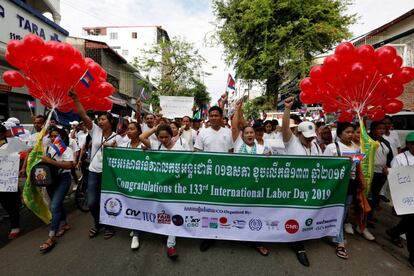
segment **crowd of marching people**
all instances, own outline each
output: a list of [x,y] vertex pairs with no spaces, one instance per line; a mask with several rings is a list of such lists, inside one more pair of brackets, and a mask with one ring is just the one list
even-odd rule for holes
[[[360,131],[359,124],[339,123],[334,128],[330,125],[320,122],[301,121],[300,117],[291,114],[294,98],[285,99],[285,110],[281,124],[276,120],[250,120],[243,115],[242,103],[238,102],[234,113],[229,120],[223,116],[223,110],[215,105],[208,110],[208,120],[194,120],[188,116],[174,120],[167,119],[158,114],[146,114],[141,117],[141,101],[137,100],[136,118],[116,118],[110,113],[100,113],[94,119],[90,118],[80,102],[75,92],[70,92],[80,118],[80,122],[71,122],[70,129],[60,126],[58,122],[52,120],[42,140],[45,151],[41,161],[59,168],[54,184],[46,189],[44,196],[48,198],[52,218],[46,240],[40,247],[40,251],[48,253],[56,244],[56,240],[64,235],[70,228],[63,203],[73,181],[77,182],[80,175],[87,178],[88,205],[93,219],[88,234],[90,239],[102,234],[104,239],[111,239],[115,234],[114,226],[104,225],[99,222],[103,152],[104,147],[122,147],[152,150],[194,151],[270,155],[335,156],[360,152]],[[368,230],[380,220],[374,215],[381,201],[389,201],[381,191],[387,183],[388,168],[414,165],[414,132],[407,135],[405,148],[401,147],[397,135],[392,129],[391,119],[387,116],[384,120],[372,122],[369,127],[371,138],[381,144],[375,155],[375,169],[370,196],[366,199],[363,192],[367,187],[357,160],[353,160],[341,231],[332,241],[335,245],[335,254],[340,258],[345,259],[349,258],[346,246],[345,234],[352,235],[355,231],[369,241],[375,241],[374,235]],[[27,150],[20,153],[21,164],[20,177],[26,178],[27,155],[33,148],[40,132],[46,122],[46,117],[40,115],[33,118],[33,134],[23,129],[18,136],[14,130],[21,126],[18,118],[10,118],[0,125],[0,148],[6,148],[8,139],[19,139],[27,145]],[[410,262],[414,267],[414,218],[412,214],[403,216],[400,223],[386,232],[392,243],[400,247],[404,246],[399,235],[406,234]],[[0,203],[10,218],[10,232],[7,239],[15,239],[21,234],[19,213],[21,202],[19,193],[0,192]],[[310,265],[305,248],[306,241],[291,243],[299,262],[306,267]],[[166,243],[167,256],[174,259],[178,256],[175,236],[168,236]],[[131,229],[131,249],[135,250],[139,248],[139,230]],[[266,257],[270,250],[262,244],[254,243],[253,248]],[[204,252],[213,244],[213,240],[202,240],[199,249]]]

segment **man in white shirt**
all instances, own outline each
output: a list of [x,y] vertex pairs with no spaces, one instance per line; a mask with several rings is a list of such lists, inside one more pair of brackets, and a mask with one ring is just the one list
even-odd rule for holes
[[[195,143],[194,147],[194,151],[219,152],[232,152],[233,148],[233,142],[231,130],[226,128],[222,127],[223,121],[223,111],[219,106],[214,106],[209,109],[208,116],[212,127],[201,129]],[[200,246],[200,251],[206,251],[213,244],[213,240],[203,240]]]
[[222,127],[223,119],[223,112],[221,108],[217,106],[212,106],[209,111],[209,120],[211,127],[202,129],[197,137],[194,147],[194,151],[220,152],[232,152],[233,144],[231,130],[226,128]]
[[[285,100],[285,109],[283,117],[282,126],[282,133],[283,141],[285,145],[286,151],[288,155],[321,155],[322,151],[314,140],[315,140],[316,136],[316,129],[315,125],[311,122],[303,122],[299,123],[297,130],[297,136],[294,135],[290,127],[290,114],[292,106],[294,102],[294,97],[290,97]],[[298,260],[302,265],[306,266],[310,265],[308,260],[303,241],[302,241],[292,243],[292,247],[296,254]]]

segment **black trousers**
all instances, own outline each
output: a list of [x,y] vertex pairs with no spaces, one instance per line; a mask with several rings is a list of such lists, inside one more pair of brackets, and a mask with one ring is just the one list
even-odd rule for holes
[[20,227],[20,209],[21,203],[20,196],[19,192],[0,192],[0,203],[10,217],[10,225],[11,229]]
[[385,183],[387,179],[387,176],[381,173],[374,173],[371,189],[372,197],[372,201],[374,205],[374,206],[378,206],[380,201],[380,192]]
[[407,239],[407,248],[410,255],[410,260],[414,260],[414,214],[411,214],[407,215],[403,215],[401,220],[398,225],[391,229],[391,235],[394,237],[398,237],[403,234],[405,234]]

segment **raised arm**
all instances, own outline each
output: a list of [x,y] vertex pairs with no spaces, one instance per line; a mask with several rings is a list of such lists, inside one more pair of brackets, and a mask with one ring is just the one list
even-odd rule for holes
[[156,132],[157,128],[158,127],[154,127],[151,129],[146,131],[139,136],[140,141],[149,149],[151,148],[151,144],[149,138],[150,136]]
[[78,96],[75,91],[71,90],[68,94],[68,96],[72,98],[75,105],[77,109],[78,113],[87,129],[90,130],[92,129],[93,123],[91,119],[88,116],[83,106],[80,102]]
[[234,115],[233,116],[231,123],[232,138],[234,143],[236,141],[240,134],[240,127],[241,119],[243,118],[242,109],[241,111],[242,106],[242,102],[241,101],[236,103],[236,110]]
[[282,121],[282,134],[283,140],[285,143],[289,142],[293,134],[289,126],[290,124],[290,115],[292,106],[294,102],[294,97],[290,97],[286,99],[285,100],[284,105],[285,103],[285,108]]

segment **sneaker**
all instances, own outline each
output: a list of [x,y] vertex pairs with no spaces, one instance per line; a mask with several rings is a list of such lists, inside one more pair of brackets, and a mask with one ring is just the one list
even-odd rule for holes
[[355,230],[367,240],[369,241],[373,241],[375,240],[375,236],[367,229],[369,228],[365,228],[364,231],[360,232],[362,231],[360,229],[358,225]]
[[133,250],[137,250],[139,247],[139,241],[138,236],[133,236],[132,238],[131,245],[131,249]]
[[178,256],[177,252],[175,247],[171,247],[167,248],[167,256],[171,259],[176,259]]
[[345,233],[353,235],[354,233],[353,227],[351,223],[345,223],[344,225],[344,229]]

